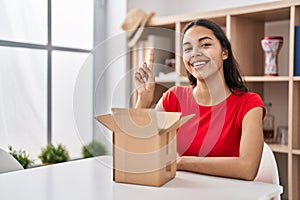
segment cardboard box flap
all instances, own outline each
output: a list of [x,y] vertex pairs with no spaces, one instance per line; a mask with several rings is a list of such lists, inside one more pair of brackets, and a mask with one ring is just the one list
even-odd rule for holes
[[[181,113],[161,112],[157,111],[153,109],[134,109],[116,108],[112,108],[113,117],[116,124],[122,131],[130,135],[145,138],[153,136],[158,133],[163,129],[168,129],[176,123],[180,118]],[[132,135],[137,134],[139,135]]]
[[188,115],[184,117],[182,117],[180,121],[180,125],[178,126],[181,126],[187,122],[189,120],[195,116],[195,114],[192,114]]
[[112,115],[111,114],[107,114],[105,115],[97,116],[96,119],[104,125],[104,126],[113,131],[115,131],[116,127],[117,127]]
[[[163,134],[161,133],[172,131],[174,129],[176,129],[184,124],[193,117],[196,115],[194,114],[190,114],[190,115],[183,117],[180,119],[179,123],[176,123],[178,120],[170,126],[168,128],[162,129],[159,131],[159,134]],[[165,127],[167,127],[166,125]]]
[[175,112],[157,112],[158,129],[159,130],[166,130],[172,127],[176,122],[180,120],[181,113]]

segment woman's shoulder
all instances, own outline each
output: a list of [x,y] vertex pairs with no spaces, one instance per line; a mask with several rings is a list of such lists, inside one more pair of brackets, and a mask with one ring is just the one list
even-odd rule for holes
[[259,94],[254,92],[249,91],[245,92],[244,91],[234,90],[233,93],[234,96],[244,98],[254,97],[261,98]]
[[180,100],[184,99],[189,98],[192,93],[193,87],[192,85],[188,86],[174,86],[170,88],[165,92],[164,93],[163,97],[166,98],[174,99],[175,98],[179,100]]
[[230,95],[234,97],[232,97],[231,101],[229,101],[230,106],[228,107],[235,107],[232,109],[234,109],[243,116],[250,110],[256,107],[262,107],[263,109],[263,115],[265,115],[265,111],[264,104],[262,100],[262,99],[258,93],[250,92],[244,92],[237,95],[237,94]]
[[181,105],[183,105],[182,102],[186,102],[189,101],[190,98],[192,93],[193,87],[191,86],[173,86],[164,93],[162,99],[162,104],[164,108],[165,111],[176,112],[182,111],[181,110]]
[[263,103],[262,99],[258,93],[252,92],[243,92],[237,91],[237,92],[235,91],[232,96],[234,96],[234,98],[232,99],[238,100],[238,101],[246,103],[255,102],[259,104],[263,104]]
[[248,99],[249,98],[257,99],[261,99],[260,95],[258,93],[252,92],[247,92],[243,94],[244,98]]

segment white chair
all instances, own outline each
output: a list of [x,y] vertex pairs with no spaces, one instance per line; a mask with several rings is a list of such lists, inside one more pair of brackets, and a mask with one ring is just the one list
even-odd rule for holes
[[[265,143],[264,142],[264,146],[261,161],[257,175],[254,181],[264,182],[266,183],[270,183],[274,184],[279,185],[279,177],[277,165],[276,160],[272,151],[269,146]],[[281,200],[280,195],[279,195],[272,199],[277,200]]]
[[20,163],[8,152],[1,148],[0,149],[0,174],[3,173],[14,171],[20,170],[24,169]]

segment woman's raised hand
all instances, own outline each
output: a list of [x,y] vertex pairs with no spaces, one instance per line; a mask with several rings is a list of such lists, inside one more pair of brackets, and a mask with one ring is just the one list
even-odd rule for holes
[[155,76],[153,71],[154,55],[154,49],[151,49],[150,52],[149,59],[149,63],[144,62],[142,65],[135,74],[135,85],[137,92],[137,102],[135,107],[138,108],[149,108],[153,99],[154,95],[155,85]]

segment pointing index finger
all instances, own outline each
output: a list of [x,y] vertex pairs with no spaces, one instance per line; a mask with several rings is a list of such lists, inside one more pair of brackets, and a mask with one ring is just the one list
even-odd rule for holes
[[154,57],[154,50],[155,49],[151,48],[149,54],[149,68],[153,69]]

